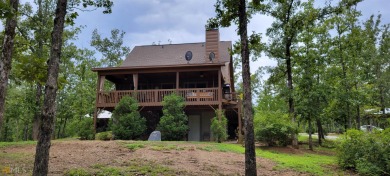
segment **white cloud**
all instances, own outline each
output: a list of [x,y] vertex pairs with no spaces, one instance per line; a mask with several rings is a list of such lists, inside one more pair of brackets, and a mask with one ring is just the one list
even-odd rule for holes
[[[125,41],[125,45],[132,47],[139,45],[148,45],[154,42],[168,43],[168,39],[175,43],[184,43],[201,42],[205,40],[205,25],[208,19],[215,16],[214,7],[215,1],[203,0],[118,0],[114,2],[113,14],[102,14],[101,8],[91,12],[79,12],[79,16],[76,20],[76,25],[86,25],[86,26],[75,43],[79,46],[84,47],[90,47],[91,33],[96,27],[102,35],[108,37],[111,29],[117,28],[126,32]],[[382,19],[383,23],[390,23],[390,14],[387,8],[390,6],[390,1],[386,0],[366,0],[358,5],[358,9],[362,10],[363,17],[362,20],[368,19],[371,14],[375,14],[382,13]],[[248,35],[254,31],[262,33],[263,38],[262,41],[267,43],[268,39],[265,35],[267,29],[272,24],[273,18],[262,15],[254,15],[252,18],[248,27]],[[236,30],[237,28],[234,24],[232,27],[220,29],[220,39],[234,42],[240,39]],[[252,73],[260,66],[270,65],[274,67],[277,63],[264,55],[255,62],[251,63]],[[32,2],[32,0],[21,0],[22,3],[27,2]]]

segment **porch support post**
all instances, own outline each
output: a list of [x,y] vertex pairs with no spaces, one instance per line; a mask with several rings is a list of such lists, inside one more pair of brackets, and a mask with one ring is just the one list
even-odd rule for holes
[[238,113],[237,111],[238,117],[238,142],[239,144],[243,144],[243,140],[242,125],[242,116],[241,118],[242,112],[242,107],[241,100],[239,100],[237,105],[236,105],[238,109]]
[[136,74],[133,74],[133,80],[134,86],[134,90],[138,90],[138,73],[134,73]]
[[179,84],[179,72],[176,72],[176,91],[178,94]]
[[[221,72],[221,66],[218,71],[218,103],[219,101],[218,109],[221,113],[222,110],[222,87],[221,83],[222,85]],[[218,117],[220,121],[221,119],[221,115],[223,114],[218,113]]]
[[[98,74],[97,84],[95,85],[97,85],[96,90],[96,94],[95,107],[93,117],[94,129],[94,133],[96,133],[97,123],[98,108],[96,107],[98,107],[98,103],[100,102],[99,92],[101,91],[101,88],[102,84],[101,83],[102,79],[101,81],[102,77],[104,80],[105,76],[100,76],[102,75]],[[104,82],[103,83],[104,85]]]
[[103,91],[104,87],[105,77],[105,75],[100,75],[102,76],[99,76],[98,80],[99,84],[98,85],[98,89],[99,91]]

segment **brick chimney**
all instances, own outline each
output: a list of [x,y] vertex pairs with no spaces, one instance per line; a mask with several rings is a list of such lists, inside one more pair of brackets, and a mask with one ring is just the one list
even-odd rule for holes
[[[205,51],[206,49],[205,56],[205,62],[209,63],[210,62],[218,63],[219,61],[219,30],[217,29],[207,29],[206,32],[206,36]],[[211,60],[209,59],[211,51],[212,52],[215,54],[215,57],[213,61],[209,61]]]

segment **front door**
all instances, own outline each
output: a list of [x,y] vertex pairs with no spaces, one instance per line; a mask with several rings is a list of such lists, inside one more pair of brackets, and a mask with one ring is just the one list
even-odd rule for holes
[[200,115],[190,115],[188,116],[189,120],[189,128],[188,141],[200,141]]

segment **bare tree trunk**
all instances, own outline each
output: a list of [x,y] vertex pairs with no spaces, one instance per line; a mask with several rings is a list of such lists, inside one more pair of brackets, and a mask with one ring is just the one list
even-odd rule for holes
[[13,10],[12,16],[11,16],[6,19],[5,32],[4,36],[1,56],[0,61],[0,134],[2,129],[3,123],[3,119],[5,110],[5,106],[6,90],[7,90],[9,74],[11,70],[12,62],[12,57],[14,42],[15,34],[15,30],[17,23],[17,14],[18,10],[19,0],[10,0],[9,3],[10,6]]
[[361,120],[360,109],[360,105],[357,105],[356,109],[357,107],[356,111],[357,109],[357,120],[356,118],[357,127],[358,128],[355,128],[359,130],[361,125]]
[[65,132],[67,131],[65,131],[67,123],[68,118],[66,117],[65,116],[64,124],[63,124],[61,137],[64,137],[65,136]]
[[[63,119],[61,118],[57,132],[57,139],[61,138],[60,137],[61,131],[61,125],[63,121]],[[52,130],[55,132],[55,129]]]
[[[285,50],[287,75],[287,86],[289,90],[288,99],[289,111],[289,115],[291,119],[293,124],[297,123],[296,122],[294,104],[294,100],[292,96],[293,88],[292,73],[291,54],[291,49],[290,51],[291,44],[291,40],[287,38],[287,42],[285,46]],[[297,135],[294,132],[292,135],[292,144],[293,148],[299,148]]]
[[51,45],[50,58],[48,62],[48,76],[45,88],[44,102],[41,115],[41,122],[39,126],[38,142],[36,148],[35,160],[34,165],[33,176],[42,176],[48,174],[48,170],[49,152],[51,144],[51,136],[53,132],[53,125],[55,116],[56,108],[56,103],[55,103],[57,92],[57,83],[62,44],[62,36],[64,28],[64,19],[66,14],[67,0],[57,0],[57,7],[55,13],[54,25],[52,33],[52,40]]
[[33,140],[37,140],[38,139],[38,135],[40,120],[40,111],[41,103],[42,89],[42,85],[39,83],[36,84],[36,90],[35,105],[35,109],[33,120],[33,130],[32,134]]
[[[33,140],[37,140],[38,138],[39,125],[40,121],[41,102],[42,91],[42,87],[41,82],[40,84],[39,81],[36,84],[36,88],[37,88],[36,92],[35,103],[35,111],[33,121]],[[38,33],[41,35],[39,36],[43,36],[43,31],[42,26],[46,25],[46,22],[44,16],[43,18],[42,0],[39,0],[37,1],[38,5],[38,15],[40,19],[42,24],[40,26],[39,24]],[[39,58],[42,58],[43,56],[43,39],[40,39],[38,42],[38,49],[37,53]]]
[[249,56],[248,40],[247,31],[247,20],[248,22],[246,11],[246,0],[240,0],[239,7],[239,29],[241,44],[242,69],[243,91],[244,92],[243,105],[245,122],[245,175],[253,176],[257,175],[256,164],[255,147],[254,138],[253,115],[252,103],[251,86]]
[[313,147],[312,134],[312,128],[311,119],[310,118],[312,117],[309,117],[308,124],[309,122],[308,126],[309,124],[309,149],[313,151]]
[[29,140],[28,139],[29,134],[28,136],[28,130],[29,124],[25,124],[24,127],[25,125],[24,129],[23,133],[24,131],[23,140],[25,141]]
[[321,121],[319,120],[321,119],[316,119],[317,126],[318,132],[318,141],[319,145],[322,145],[322,141],[324,134]]

